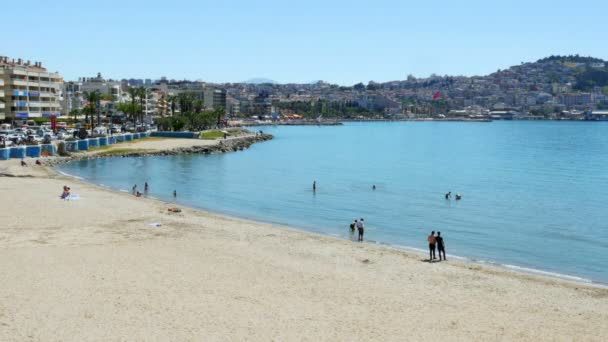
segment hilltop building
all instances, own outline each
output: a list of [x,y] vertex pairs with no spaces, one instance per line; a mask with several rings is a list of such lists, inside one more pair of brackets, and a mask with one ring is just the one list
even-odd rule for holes
[[32,63],[21,59],[14,60],[4,56],[0,56],[0,119],[11,118],[23,119],[37,117],[49,117],[53,115],[61,116],[61,92],[63,80],[59,74],[50,72],[39,62]]

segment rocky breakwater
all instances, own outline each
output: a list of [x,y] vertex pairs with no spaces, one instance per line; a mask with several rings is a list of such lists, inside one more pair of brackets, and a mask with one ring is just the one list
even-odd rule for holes
[[246,136],[223,140],[219,140],[218,144],[207,146],[195,146],[184,148],[177,148],[165,151],[161,151],[152,154],[161,155],[193,154],[214,154],[239,151],[245,150],[255,143],[270,140],[274,137],[269,134],[260,134],[255,136]]
[[[237,137],[224,140],[218,140],[216,144],[199,146],[183,147],[154,151],[140,151],[136,150],[132,151],[125,151],[117,154],[112,152],[111,157],[136,157],[162,155],[162,156],[188,154],[215,154],[245,150],[255,143],[270,140],[274,137],[269,134],[258,134],[256,135]],[[76,159],[86,159],[106,157],[111,155],[101,153],[96,155],[83,155]]]

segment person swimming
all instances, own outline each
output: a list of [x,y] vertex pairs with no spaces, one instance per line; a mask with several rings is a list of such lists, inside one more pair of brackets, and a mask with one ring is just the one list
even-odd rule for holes
[[374,184],[372,187],[373,190],[376,190],[376,186]]
[[459,194],[456,194],[455,199],[457,200],[461,200],[462,198],[463,197]]

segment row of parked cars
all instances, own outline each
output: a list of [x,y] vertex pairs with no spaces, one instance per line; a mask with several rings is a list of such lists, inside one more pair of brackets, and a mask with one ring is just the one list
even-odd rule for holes
[[57,133],[53,132],[50,124],[44,124],[40,126],[30,125],[25,125],[15,128],[8,124],[4,124],[0,125],[0,145],[4,145],[9,146],[30,143],[50,143],[55,140],[64,140],[71,137],[78,138],[84,138],[91,135],[102,135],[115,134],[125,132],[143,132],[156,129],[150,125],[134,124],[119,125],[113,124],[108,127],[104,126],[99,126],[92,129],[87,129],[82,125],[77,125],[73,127],[69,127],[63,122],[57,122]]

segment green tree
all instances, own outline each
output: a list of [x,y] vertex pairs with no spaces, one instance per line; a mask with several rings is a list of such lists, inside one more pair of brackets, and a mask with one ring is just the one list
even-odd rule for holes
[[144,115],[148,113],[144,113],[145,105],[148,95],[148,91],[145,87],[141,86],[142,87],[137,88],[137,94],[139,98],[140,104],[140,115],[139,119],[142,124],[144,120]]
[[193,111],[194,107],[194,96],[189,92],[182,92],[177,95],[177,101],[180,109],[180,113],[185,113]]
[[119,103],[117,106],[117,110],[122,112],[126,114],[128,119],[131,121],[135,122],[140,110],[138,103],[134,103],[130,102],[132,103]]
[[[137,95],[138,97],[139,92],[137,88],[133,87],[129,87],[127,90],[128,93],[130,97],[130,100],[131,108],[137,108],[136,105]],[[132,118],[132,119],[135,124],[136,117],[135,119],[135,114]],[[127,113],[126,111],[123,112]]]
[[166,99],[169,104],[171,112],[171,116],[174,116],[177,104],[178,97],[175,95],[168,95]]
[[86,92],[85,90],[84,95],[88,105],[84,108],[85,112],[85,123],[88,123],[89,116],[90,114],[91,121],[90,123],[93,128],[94,124],[94,115],[97,114],[97,124],[100,125],[100,113],[99,102],[101,98],[99,91]]
[[73,117],[74,122],[76,122],[78,115],[82,114],[81,113],[81,110],[77,109],[72,109],[69,114],[70,116],[74,116]]
[[353,87],[354,90],[361,91],[365,90],[365,86],[364,84],[360,82],[360,83],[355,84]]

